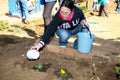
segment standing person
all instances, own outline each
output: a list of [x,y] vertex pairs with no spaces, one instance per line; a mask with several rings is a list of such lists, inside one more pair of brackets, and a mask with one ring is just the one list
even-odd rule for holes
[[86,9],[88,9],[88,0],[86,0]]
[[30,13],[30,14],[34,12],[35,10],[35,8],[33,2],[32,2],[29,0],[27,0],[28,13]]
[[117,4],[116,9],[117,12],[120,13],[120,0],[115,0],[116,4]]
[[51,24],[47,25],[47,28],[45,32],[40,39],[39,43],[38,43],[30,48],[33,49],[38,50],[42,48],[49,42],[50,42],[50,38],[56,33],[56,34],[59,38],[59,42],[60,46],[64,48],[64,46],[65,48],[68,42],[68,39],[72,36],[70,35],[75,35],[79,32],[80,32],[82,27],[85,28],[86,28],[87,24],[88,25],[85,17],[83,11],[75,6],[74,7],[74,2],[71,0],[64,0],[61,5],[59,10],[56,14],[53,19],[50,23]]
[[57,0],[45,0],[44,7],[43,15],[44,25],[44,30],[45,32],[48,24],[49,26],[49,24],[52,20],[52,10]]
[[100,4],[99,12],[99,16],[102,16],[103,14],[104,13],[106,17],[108,17],[107,6],[109,1],[107,0],[99,0]]
[[99,9],[98,4],[98,0],[93,0],[93,4],[92,8],[93,6],[93,11],[98,11]]
[[17,3],[20,9],[21,16],[22,18],[22,22],[26,24],[29,24],[28,15],[28,11],[27,0],[17,0]]

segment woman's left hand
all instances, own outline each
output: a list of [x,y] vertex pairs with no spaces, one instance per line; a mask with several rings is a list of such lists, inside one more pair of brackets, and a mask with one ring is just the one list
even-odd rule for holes
[[81,20],[80,25],[81,23],[82,27],[86,28],[84,27],[88,26],[88,24],[86,20]]

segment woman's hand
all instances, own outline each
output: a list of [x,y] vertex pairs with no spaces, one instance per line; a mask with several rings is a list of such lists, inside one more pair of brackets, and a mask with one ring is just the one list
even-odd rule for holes
[[81,20],[80,25],[81,23],[82,27],[86,28],[84,27],[88,26],[88,22],[87,24],[86,20]]
[[38,51],[41,47],[42,49],[43,45],[39,43],[31,47],[32,50],[37,50]]
[[39,43],[31,47],[31,49],[37,50],[37,51],[45,46],[45,43],[42,41],[39,42]]

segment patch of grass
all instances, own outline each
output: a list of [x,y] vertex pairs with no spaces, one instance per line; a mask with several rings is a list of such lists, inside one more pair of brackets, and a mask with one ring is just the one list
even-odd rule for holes
[[86,6],[80,6],[80,3],[77,7],[81,9],[82,9],[83,12],[86,12],[87,11]]
[[83,12],[87,12],[85,11],[87,10],[85,6],[81,6],[81,10],[82,8]]
[[26,32],[24,29],[24,27],[22,27],[15,25],[11,25],[8,30],[8,32],[11,32],[15,34],[25,34]]
[[1,20],[0,23],[0,31],[1,31],[5,30],[9,28],[9,24],[8,21],[5,21]]
[[15,27],[14,32],[15,33],[19,33],[20,34],[25,32],[24,29],[23,29],[19,27]]
[[87,1],[85,0],[79,0],[79,3]]

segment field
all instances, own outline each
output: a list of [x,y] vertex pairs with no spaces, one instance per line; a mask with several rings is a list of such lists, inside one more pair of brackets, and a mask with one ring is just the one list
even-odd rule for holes
[[[108,6],[108,12],[109,17],[99,17],[97,16],[98,12],[93,12],[91,7],[92,3],[92,0],[90,0],[89,5],[89,10],[84,14],[87,16],[87,20],[89,24],[91,27],[91,31],[96,37],[93,46],[93,48],[90,54],[83,54],[78,52],[72,48],[72,46],[73,42],[71,41],[68,45],[66,49],[62,49],[59,47],[58,40],[57,38],[53,39],[51,43],[46,48],[41,51],[40,52],[40,58],[37,60],[33,61],[29,61],[26,57],[26,53],[33,44],[38,41],[40,35],[41,36],[43,32],[43,20],[40,18],[30,19],[31,21],[32,22],[28,25],[24,24],[20,22],[21,20],[17,18],[13,17],[6,16],[5,14],[8,13],[7,2],[6,0],[2,1],[2,0],[0,2],[1,9],[0,7],[0,18],[3,20],[8,20],[9,24],[7,29],[0,31],[0,80],[93,80],[92,78],[97,76],[101,79],[95,79],[98,80],[117,80],[117,78],[115,74],[115,68],[117,63],[118,65],[118,57],[120,54],[120,19],[120,14],[114,11],[115,9],[115,5],[114,0],[110,0],[110,2]],[[38,70],[34,69],[34,68],[36,64],[44,64],[45,66],[45,70]],[[67,76],[63,76],[61,77],[57,75],[57,71],[59,70],[62,69],[66,71]],[[92,13],[93,15],[90,14]]]

